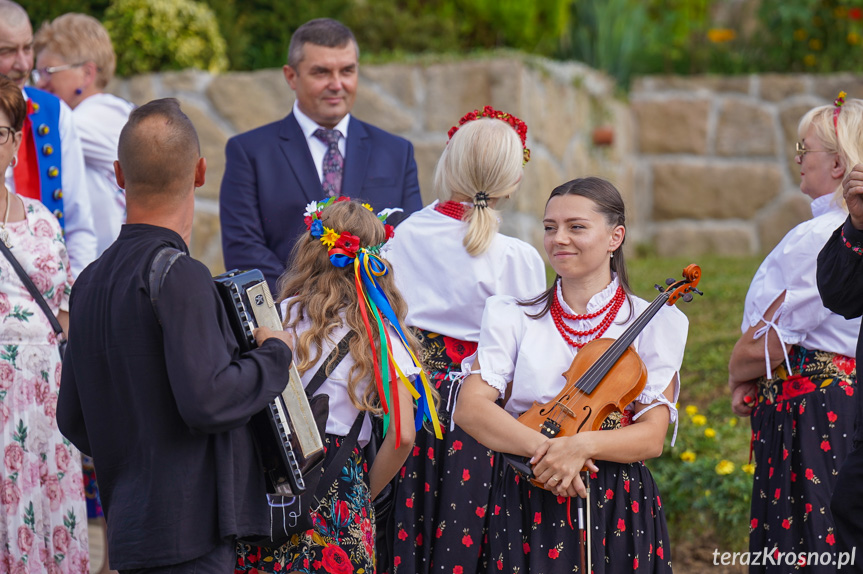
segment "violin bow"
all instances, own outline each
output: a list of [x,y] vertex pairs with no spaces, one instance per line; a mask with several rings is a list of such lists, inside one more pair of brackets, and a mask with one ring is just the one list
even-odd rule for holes
[[587,567],[586,574],[591,574],[592,570],[591,531],[591,522],[590,518],[591,514],[590,493],[590,473],[585,471],[585,476],[586,496],[585,500],[586,512],[586,523],[585,538],[587,561]]

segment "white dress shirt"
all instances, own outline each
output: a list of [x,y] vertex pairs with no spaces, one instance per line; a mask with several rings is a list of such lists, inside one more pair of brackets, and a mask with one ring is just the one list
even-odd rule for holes
[[[508,383],[512,382],[511,394],[504,408],[515,417],[527,411],[535,402],[546,403],[553,399],[565,386],[564,372],[568,370],[578,351],[565,341],[555,325],[550,312],[536,320],[526,314],[539,312],[541,306],[523,307],[511,296],[493,296],[485,306],[477,354],[462,361],[462,373],[467,374],[478,355],[481,376],[485,382],[499,391],[501,399],[505,396]],[[679,395],[679,380],[676,379],[672,402],[662,394],[680,370],[688,331],[688,318],[676,307],[664,306],[635,339],[633,346],[648,370],[646,387],[635,401],[645,405],[665,405],[669,407],[672,423],[677,421],[676,403]],[[635,313],[626,301],[620,309],[615,320],[604,334],[605,338],[618,338],[649,304],[646,300],[630,295]],[[618,284],[616,276],[607,288],[590,298],[586,312],[591,313],[601,309],[615,294]],[[576,330],[591,329],[601,318],[566,322]],[[562,297],[558,283],[558,298],[564,311],[573,313]],[[626,407],[634,411],[634,404]],[[635,418],[648,411],[643,410]]]
[[[323,383],[314,395],[325,394],[329,396],[329,415],[326,426],[326,433],[341,436],[347,436],[359,412],[352,402],[348,392],[348,374],[355,362],[349,352]],[[325,341],[319,358],[315,365],[300,376],[304,386],[308,384],[327,359],[332,351],[350,329],[344,323],[332,331],[332,341]],[[408,353],[400,343],[396,331],[386,322],[393,347],[392,351],[396,362],[404,375],[409,378],[419,374],[420,369],[414,365]],[[360,432],[358,442],[363,447],[368,443],[371,433],[371,421],[367,415]],[[310,321],[306,317],[298,323],[295,333],[289,329],[285,330],[294,333],[295,339],[310,328]],[[286,316],[289,298],[281,303],[282,317]],[[412,403],[408,405],[401,404],[401,408],[413,408]],[[360,394],[365,390],[360,384],[357,389]],[[369,379],[365,385],[375,385],[374,381]],[[365,333],[360,333],[359,337],[365,337]],[[292,311],[291,320],[295,317]]]
[[114,162],[117,158],[117,150],[120,133],[135,105],[111,94],[99,93],[84,99],[72,112],[76,129],[81,141],[86,168],[86,176],[91,198],[98,253],[101,254],[116,238],[125,219],[126,208],[125,193],[117,184],[114,172]]
[[[323,161],[328,147],[329,146],[314,135],[318,129],[327,129],[317,123],[302,112],[296,100],[293,106],[293,113],[306,139],[310,151],[320,180],[323,181]],[[348,135],[348,127],[350,119],[350,114],[347,114],[333,129],[339,131],[342,136],[339,140],[338,145],[342,157],[346,159],[346,142]]]
[[409,216],[395,229],[395,236],[385,245],[382,255],[392,266],[395,282],[408,305],[406,324],[461,340],[475,342],[479,340],[481,322],[486,301],[491,295],[508,295],[518,299],[531,299],[546,290],[545,265],[537,250],[522,240],[496,233],[487,252],[475,257],[468,254],[463,243],[469,225],[435,210],[436,202]]
[[[819,350],[854,357],[861,323],[861,318],[848,320],[824,307],[817,288],[816,271],[818,254],[832,233],[844,224],[847,214],[833,199],[833,193],[815,199],[812,203],[813,218],[798,225],[790,231],[762,262],[752,281],[745,300],[741,332],[746,331],[764,319],[763,314],[784,290],[785,298],[770,323],[766,321],[768,328],[773,329],[783,343],[799,345],[811,350]],[[763,337],[768,329],[759,329],[757,338]],[[767,378],[773,376],[768,367]]]
[[[65,238],[72,271],[75,276],[97,257],[97,239],[95,234],[90,195],[88,191],[82,147],[81,142],[74,125],[71,109],[61,99],[60,104],[59,130],[61,142],[61,181],[63,193],[63,207],[65,223]],[[15,192],[14,172],[11,166],[6,169],[6,184],[10,191]],[[25,100],[29,99],[26,93],[22,90]]]

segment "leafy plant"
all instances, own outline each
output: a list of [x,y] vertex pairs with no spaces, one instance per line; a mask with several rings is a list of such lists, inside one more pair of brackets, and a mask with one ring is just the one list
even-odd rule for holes
[[215,72],[227,69],[224,40],[219,32],[214,14],[206,5],[192,0],[113,0],[106,11],[104,24],[112,39],[117,56],[117,73],[121,75],[163,70],[194,68]]

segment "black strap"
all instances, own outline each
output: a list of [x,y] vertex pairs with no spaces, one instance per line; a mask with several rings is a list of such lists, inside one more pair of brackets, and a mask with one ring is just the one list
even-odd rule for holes
[[161,320],[159,316],[157,304],[164,281],[169,270],[179,257],[185,255],[185,252],[170,246],[164,246],[158,251],[153,260],[150,267],[149,278],[149,284],[150,298],[158,321],[161,325]]
[[66,340],[63,329],[57,318],[51,311],[44,297],[39,291],[23,268],[3,241],[0,241],[0,249],[12,265],[17,274],[29,292],[31,296],[40,307],[48,319],[60,343]]
[[[326,359],[305,388],[306,394],[310,397],[314,395],[329,375],[348,353],[349,351],[348,347],[351,340],[355,335],[355,332],[351,330],[345,335],[333,349],[327,359]],[[334,362],[330,366],[330,362],[335,358]]]
[[349,432],[340,446],[338,451],[335,456],[328,464],[320,482],[316,494],[316,498],[319,498],[319,493],[325,493],[337,478],[344,466],[358,441],[358,437],[364,421],[366,413],[361,411],[353,423]]

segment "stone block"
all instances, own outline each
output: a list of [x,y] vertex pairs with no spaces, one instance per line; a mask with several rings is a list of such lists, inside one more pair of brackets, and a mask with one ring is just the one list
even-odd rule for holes
[[360,91],[369,82],[374,83],[381,89],[407,107],[412,108],[418,104],[417,94],[419,89],[416,70],[416,66],[393,64],[387,65],[360,65]]
[[557,164],[545,153],[538,153],[532,156],[530,163],[526,166],[521,184],[512,197],[511,201],[512,209],[529,215],[541,221],[544,214],[545,204],[552,190],[559,185],[567,181]]
[[710,99],[695,99],[676,98],[658,101],[644,100],[631,102],[637,127],[637,138],[639,152],[647,154],[665,154],[678,153],[702,155],[706,154],[707,142],[708,116],[710,109]]
[[802,76],[779,74],[765,74],[759,77],[760,83],[760,96],[764,101],[777,102],[793,96],[803,94],[807,92],[806,78]]
[[414,142],[414,154],[418,169],[418,175],[423,205],[428,205],[436,199],[438,199],[433,186],[434,174],[438,161],[446,145],[446,139],[442,139],[436,142]]
[[191,255],[205,264],[213,275],[225,272],[221,243],[220,221],[214,205],[206,204],[206,200],[197,199],[196,204],[196,212],[194,217],[190,245]]
[[199,91],[201,85],[210,75],[203,71],[192,69],[185,69],[187,70],[166,72],[161,74],[161,78],[163,89],[170,93],[185,92],[195,92]]
[[781,174],[775,163],[684,163],[658,162],[653,165],[653,218],[658,221],[681,219],[750,219],[761,208],[778,196],[781,190]]
[[707,75],[686,76],[670,75],[656,75],[636,78],[633,83],[633,94],[640,94],[665,91],[681,91],[688,92],[701,91],[739,93],[745,94],[750,92],[751,81],[749,76],[729,76]]
[[284,79],[281,69],[271,69],[252,72],[234,72],[214,77],[207,89],[206,93],[215,109],[240,133],[283,118],[290,112],[295,99],[294,94]]
[[524,65],[521,61],[513,59],[479,60],[437,64],[425,68],[423,75],[426,88],[425,109],[425,127],[429,132],[446,134],[451,127],[466,113],[487,105],[509,112],[521,117],[521,88]]
[[721,105],[716,135],[716,154],[723,156],[737,156],[741,157],[760,156],[773,156],[776,151],[775,131],[772,115],[763,106],[737,100],[727,100]]
[[197,131],[201,147],[201,155],[207,159],[207,171],[204,186],[198,189],[197,193],[200,197],[217,199],[219,195],[219,190],[225,167],[225,155],[224,151],[227,140],[227,136],[205,112],[195,105],[180,99],[183,112],[190,118]]
[[565,161],[567,151],[573,139],[586,132],[592,115],[596,113],[593,107],[592,100],[587,91],[575,83],[563,83],[551,75],[539,70],[531,69],[525,76],[525,109],[522,118],[529,126],[528,137],[529,146],[535,142],[543,144],[556,159]]
[[816,96],[824,100],[820,104],[830,104],[837,97],[840,91],[845,91],[847,94],[847,98],[863,98],[863,79],[858,74],[846,73],[834,74],[826,76],[818,76],[814,78],[814,92]]
[[404,136],[412,130],[414,125],[414,118],[407,112],[397,107],[395,100],[388,99],[372,88],[360,85],[354,105],[351,113],[358,118],[370,123],[386,131]]
[[812,218],[810,199],[801,193],[784,197],[779,204],[756,219],[757,229],[761,252],[766,253],[773,249],[778,244],[788,231],[800,223]]
[[132,76],[128,81],[128,90],[129,100],[133,103],[139,106],[144,104],[156,98],[153,82],[153,78],[151,74]]
[[657,254],[661,257],[689,256],[693,257],[709,254],[728,256],[740,256],[751,255],[755,253],[755,239],[751,226],[744,223],[736,224],[709,224],[684,222],[659,226],[654,232],[654,243]]

